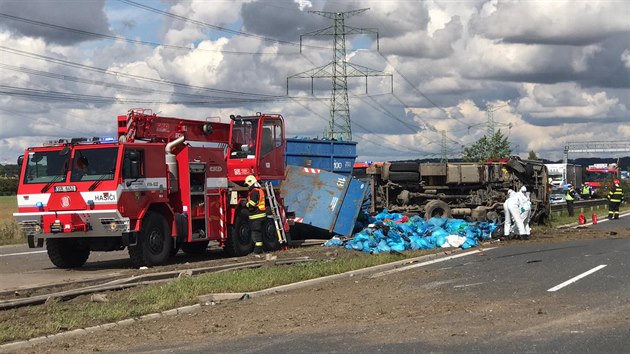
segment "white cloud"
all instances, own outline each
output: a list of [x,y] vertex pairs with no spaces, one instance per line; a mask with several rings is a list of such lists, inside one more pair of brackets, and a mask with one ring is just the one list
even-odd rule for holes
[[[371,97],[366,97],[364,79],[349,79],[351,117],[361,159],[398,159],[440,156],[441,130],[445,130],[453,152],[478,140],[486,131],[486,103],[510,102],[510,106],[493,113],[500,129],[507,132],[520,153],[535,150],[541,157],[561,158],[563,142],[581,140],[630,139],[630,129],[620,121],[629,117],[628,94],[630,87],[630,8],[623,1],[505,1],[483,0],[459,2],[435,0],[425,1],[339,1],[335,0],[229,1],[208,2],[200,0],[157,3],[153,5],[182,17],[235,31],[221,31],[120,4],[113,6],[98,0],[76,10],[45,11],[68,1],[54,0],[39,2],[38,21],[69,21],[66,25],[101,33],[131,33],[134,38],[190,48],[154,47],[120,41],[72,36],[68,39],[21,26],[0,26],[0,47],[32,53],[22,56],[0,49],[0,81],[6,86],[0,100],[0,145],[4,155],[17,156],[27,146],[55,137],[114,134],[116,116],[134,107],[145,107],[165,115],[201,119],[206,117],[261,112],[282,113],[286,120],[288,136],[321,136],[329,116],[331,81],[316,78],[313,98],[309,79],[291,80],[289,93],[296,99],[199,105],[181,104],[187,99],[241,97],[245,93],[283,96],[286,92],[286,78],[332,61],[332,37],[305,37],[301,54],[298,45],[300,35],[332,25],[331,20],[307,11],[345,11],[370,7],[369,11],[350,17],[345,24],[358,28],[376,28],[380,35],[380,54],[375,51],[377,43],[368,43],[355,52],[348,47],[349,61],[394,74],[394,95],[389,93],[390,78],[370,78],[367,83]],[[80,100],[44,100],[16,94],[17,89],[128,99],[149,100],[145,103],[84,102]],[[84,65],[183,85],[161,84],[122,75],[106,75],[80,65]],[[88,8],[98,15],[98,21],[92,24],[75,18]],[[31,69],[66,75],[64,80],[34,74]],[[30,7],[14,1],[11,11],[26,12]],[[54,57],[77,65],[68,66],[37,56]],[[230,93],[188,88],[184,85],[234,91]],[[93,80],[88,86],[72,79]],[[132,86],[128,90],[111,84]],[[71,38],[77,45],[66,45]]]
[[298,9],[299,7],[300,11],[303,11],[308,8],[312,8],[313,6],[311,2],[312,1],[304,0],[294,0],[295,3],[298,4]]
[[528,95],[519,101],[518,109],[529,113],[533,118],[586,118],[590,119],[597,118],[604,118],[608,112],[618,107],[619,103],[618,99],[608,97],[606,92],[598,92],[590,93],[582,90],[574,84],[541,85],[527,84],[523,86]]

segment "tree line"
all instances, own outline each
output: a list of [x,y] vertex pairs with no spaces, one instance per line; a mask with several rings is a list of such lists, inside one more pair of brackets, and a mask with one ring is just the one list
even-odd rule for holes
[[4,165],[0,164],[0,195],[13,195],[17,194],[18,180],[19,169],[17,164],[13,165]]

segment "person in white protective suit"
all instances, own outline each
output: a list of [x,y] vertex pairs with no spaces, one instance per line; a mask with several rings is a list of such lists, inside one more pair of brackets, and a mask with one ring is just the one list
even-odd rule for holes
[[520,214],[524,227],[524,233],[521,233],[521,238],[525,239],[525,240],[529,239],[531,231],[530,224],[529,224],[531,217],[531,207],[530,194],[525,186],[522,186],[520,190],[516,194],[519,200]]
[[518,231],[518,234],[521,238],[525,233],[525,229],[521,215],[520,199],[516,193],[510,189],[508,191],[508,197],[504,203],[504,211],[505,215],[504,228],[504,237],[509,238],[514,222]]

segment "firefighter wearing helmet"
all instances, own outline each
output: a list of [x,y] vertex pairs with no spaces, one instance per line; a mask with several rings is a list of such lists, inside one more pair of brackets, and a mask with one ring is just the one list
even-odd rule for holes
[[619,208],[621,203],[624,199],[624,192],[620,186],[620,182],[617,178],[613,181],[614,185],[608,193],[607,198],[609,202],[609,206],[608,219],[611,220],[615,219],[619,219]]
[[262,228],[262,223],[266,215],[265,194],[254,175],[248,175],[245,180],[245,184],[249,189],[249,193],[246,205],[249,212],[249,223],[251,231],[251,236],[254,243],[254,252],[256,255],[263,253]]

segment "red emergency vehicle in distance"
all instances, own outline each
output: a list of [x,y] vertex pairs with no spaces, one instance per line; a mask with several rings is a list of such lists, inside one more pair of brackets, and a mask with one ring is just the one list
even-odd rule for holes
[[606,183],[611,181],[614,179],[619,178],[619,169],[617,164],[596,164],[590,165],[585,169],[584,179],[584,183],[593,188],[595,194],[597,190],[602,188]]
[[[250,253],[253,247],[246,215],[241,212],[241,200],[247,196],[248,190],[241,186],[246,176],[251,174],[261,181],[284,179],[284,158],[285,146],[284,123],[282,115],[260,114],[244,117],[232,115],[230,123],[191,120],[157,116],[149,110],[133,109],[126,115],[118,116],[118,139],[84,139],[61,140],[38,147],[29,147],[17,162],[21,165],[18,192],[18,212],[13,215],[27,235],[29,247],[42,247],[45,241],[49,257],[56,266],[62,268],[80,267],[86,262],[91,251],[112,251],[127,248],[134,266],[162,264],[180,249],[188,253],[205,253],[210,241],[217,241],[230,255],[239,256]],[[264,244],[269,251],[280,246],[273,219],[269,218],[263,225]],[[282,215],[282,227],[288,232],[286,217]],[[280,210],[284,212],[280,198]]]

